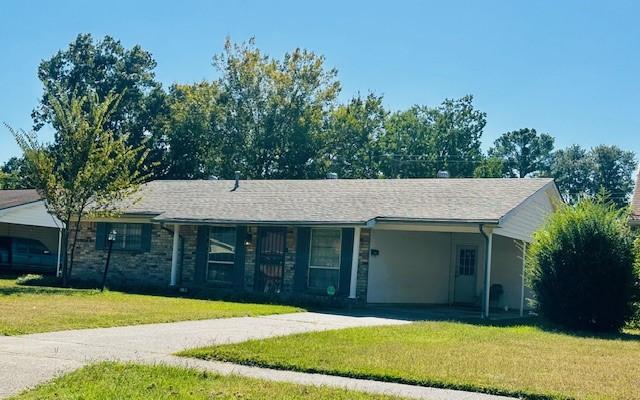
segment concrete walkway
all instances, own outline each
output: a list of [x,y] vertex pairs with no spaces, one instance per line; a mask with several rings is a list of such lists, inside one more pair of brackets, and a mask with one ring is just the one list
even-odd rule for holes
[[325,314],[305,312],[301,313],[255,317],[233,318],[107,328],[64,331],[20,336],[0,337],[0,398],[12,395],[50,379],[62,373],[68,372],[93,362],[107,360],[132,361],[144,363],[162,363],[196,368],[224,374],[232,374],[278,381],[338,387],[375,393],[383,393],[422,399],[451,399],[455,400],[488,399],[505,399],[501,397],[465,392],[355,379],[242,366],[226,363],[180,358],[171,354],[184,349],[215,344],[231,343],[296,333],[353,327],[399,324],[405,324],[409,321],[390,318]]

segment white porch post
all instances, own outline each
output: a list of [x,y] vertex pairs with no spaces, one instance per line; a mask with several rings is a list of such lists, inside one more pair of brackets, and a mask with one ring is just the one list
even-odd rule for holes
[[60,226],[58,236],[57,262],[57,265],[56,276],[59,277],[61,276],[61,262],[62,242],[62,229]]
[[492,232],[487,232],[487,242],[486,251],[487,253],[485,257],[486,261],[485,266],[485,271],[484,294],[484,302],[483,306],[484,312],[484,318],[489,318],[490,295],[491,273],[492,246]]
[[354,299],[356,298],[357,281],[359,258],[360,242],[360,238],[361,228],[357,226],[354,230],[353,248],[352,259],[351,271],[350,288],[349,298]]
[[522,242],[523,246],[522,260],[521,281],[521,288],[520,311],[521,318],[524,314],[524,309],[525,287],[525,275],[526,255],[526,251],[527,243],[528,242],[524,241]]
[[179,238],[180,225],[176,224],[174,225],[173,236],[172,259],[171,266],[171,273],[170,286],[176,286],[178,279],[178,270],[179,262],[178,258],[179,254],[179,243],[180,236]]

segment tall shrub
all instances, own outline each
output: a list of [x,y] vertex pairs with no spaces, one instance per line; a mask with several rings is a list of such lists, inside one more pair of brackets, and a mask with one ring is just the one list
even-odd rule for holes
[[535,292],[540,313],[549,320],[568,328],[595,331],[619,331],[632,316],[634,284],[637,278],[634,269],[634,258],[632,234],[627,224],[626,215],[602,199],[583,199],[574,206],[565,206],[552,215],[545,226],[535,234],[533,242],[529,249],[529,269],[532,287]]

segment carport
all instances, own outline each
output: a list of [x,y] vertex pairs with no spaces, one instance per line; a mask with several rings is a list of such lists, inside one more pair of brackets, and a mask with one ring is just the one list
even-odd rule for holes
[[45,245],[48,249],[56,250],[57,254],[56,271],[60,272],[62,249],[62,236],[63,224],[54,216],[49,213],[41,196],[33,188],[23,190],[0,190],[0,237],[13,237],[37,240]]

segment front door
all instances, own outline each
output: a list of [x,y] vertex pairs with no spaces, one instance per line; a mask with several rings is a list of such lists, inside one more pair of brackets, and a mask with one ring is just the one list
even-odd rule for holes
[[476,247],[472,246],[458,246],[456,253],[455,291],[455,302],[457,303],[470,304],[475,302],[475,293],[478,251]]
[[282,289],[286,248],[286,228],[273,227],[267,228],[259,228],[258,231],[256,255],[256,268],[254,288],[255,291],[275,294],[279,293]]

